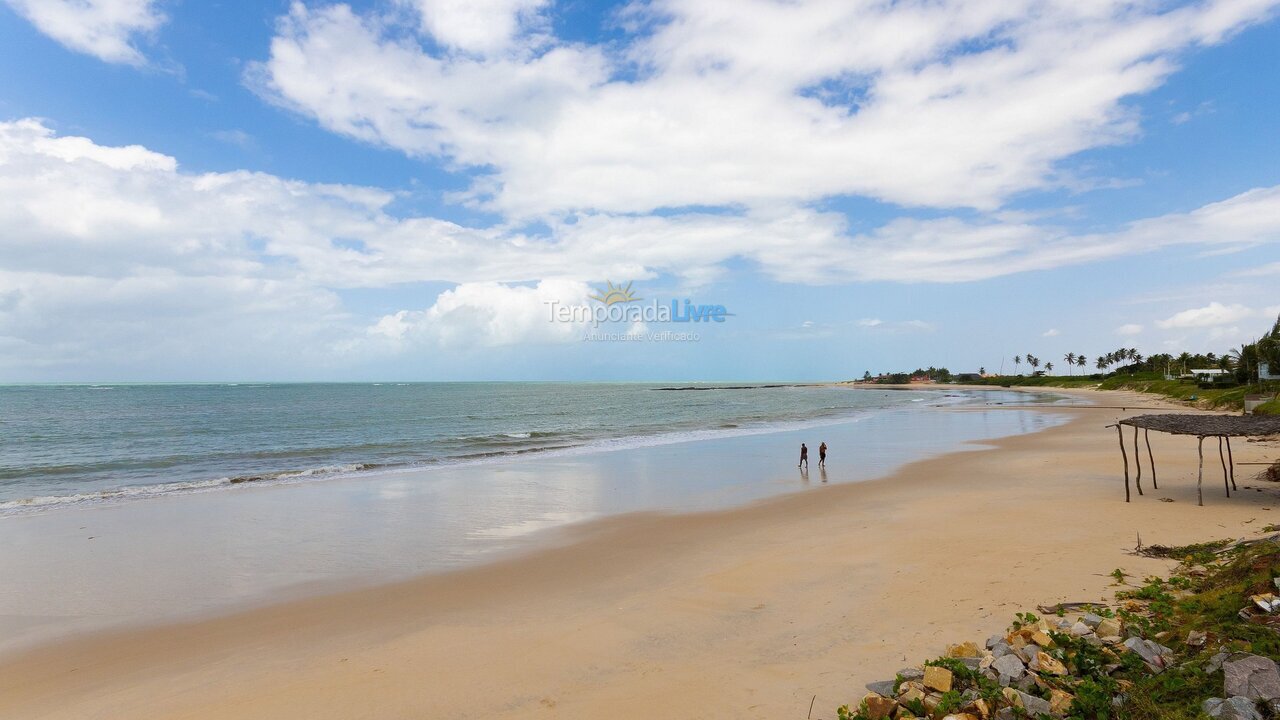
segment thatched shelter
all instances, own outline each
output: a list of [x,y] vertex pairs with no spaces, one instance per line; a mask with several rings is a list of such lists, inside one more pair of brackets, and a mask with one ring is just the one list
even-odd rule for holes
[[1118,421],[1114,426],[1117,430],[1124,463],[1126,502],[1130,501],[1129,468],[1122,426],[1133,426],[1134,461],[1137,467],[1136,485],[1139,495],[1143,494],[1141,482],[1142,472],[1138,442],[1138,430],[1142,429],[1150,465],[1153,487],[1158,489],[1154,460],[1149,440],[1149,430],[1175,435],[1190,435],[1198,438],[1199,472],[1197,485],[1199,504],[1203,506],[1203,440],[1208,437],[1218,437],[1219,452],[1224,474],[1224,488],[1228,497],[1235,487],[1234,464],[1229,440],[1234,437],[1266,436],[1280,434],[1280,416],[1173,414],[1152,414],[1132,417]]

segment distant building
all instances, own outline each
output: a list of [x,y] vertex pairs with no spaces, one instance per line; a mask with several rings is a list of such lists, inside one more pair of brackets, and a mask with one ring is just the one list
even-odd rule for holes
[[1280,374],[1272,374],[1269,362],[1259,362],[1259,380],[1280,380]]

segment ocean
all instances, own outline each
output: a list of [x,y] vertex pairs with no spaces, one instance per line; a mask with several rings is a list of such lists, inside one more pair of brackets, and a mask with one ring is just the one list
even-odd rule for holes
[[523,455],[554,456],[777,431],[833,422],[922,402],[960,402],[963,394],[893,390],[867,391],[838,386],[606,383],[387,383],[331,384],[89,384],[0,386],[0,514],[51,510],[62,506],[124,501],[171,494],[233,490],[254,485],[308,482],[344,476],[510,459]]

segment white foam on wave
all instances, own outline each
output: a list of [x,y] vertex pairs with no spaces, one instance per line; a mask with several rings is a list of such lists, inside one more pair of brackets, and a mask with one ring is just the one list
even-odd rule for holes
[[[776,421],[699,430],[686,430],[598,439],[573,446],[551,448],[537,452],[511,453],[495,453],[487,457],[445,458],[395,467],[371,467],[361,464],[330,465],[303,470],[264,474],[250,479],[225,477],[207,480],[174,482],[106,489],[87,493],[34,497],[0,502],[0,517],[89,504],[105,504],[173,495],[224,491],[241,487],[260,487],[302,482],[430,471],[446,467],[507,463],[533,458],[569,457],[733,437],[760,435],[863,421],[880,413],[904,409],[909,406],[897,406],[851,409],[850,414],[814,419]],[[947,396],[938,406],[957,404],[974,399],[973,395]],[[511,438],[529,438],[531,433],[504,433]]]

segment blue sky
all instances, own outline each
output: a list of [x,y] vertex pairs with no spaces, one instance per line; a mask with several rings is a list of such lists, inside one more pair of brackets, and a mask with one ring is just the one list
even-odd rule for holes
[[[1094,356],[1124,345],[1150,352],[1223,351],[1262,332],[1280,312],[1280,2],[1229,0],[1183,3],[721,3],[663,0],[619,4],[530,0],[410,0],[356,3],[181,3],[162,0],[2,0],[0,21],[0,381],[465,379],[832,379],[923,365],[995,370],[1016,354]],[[699,341],[582,341],[586,326],[550,322],[546,303],[581,304],[605,281],[634,281],[642,297],[726,305],[735,315],[726,323],[697,328]],[[607,329],[643,333],[680,328],[653,323]]]

